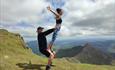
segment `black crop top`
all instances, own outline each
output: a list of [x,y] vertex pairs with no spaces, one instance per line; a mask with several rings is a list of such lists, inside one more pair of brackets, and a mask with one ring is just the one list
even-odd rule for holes
[[56,24],[61,24],[62,23],[62,19],[61,18],[57,20],[56,18]]

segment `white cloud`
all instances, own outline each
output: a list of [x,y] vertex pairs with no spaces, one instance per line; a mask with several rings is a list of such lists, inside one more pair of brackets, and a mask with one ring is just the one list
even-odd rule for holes
[[[69,0],[63,8],[64,8],[67,14],[64,19],[64,23],[63,24],[66,28],[62,29],[65,30],[67,29],[68,26],[69,30],[70,31],[66,32],[70,34],[62,33],[64,35],[62,36],[67,35],[79,35],[77,34],[86,35],[102,35],[104,34],[102,30],[99,30],[98,32],[98,25],[96,24],[100,24],[100,27],[104,29],[105,27],[106,29],[105,34],[107,34],[107,32],[109,36],[109,32],[109,31],[113,31],[111,29],[115,28],[114,25],[115,27],[115,21],[111,19],[115,19],[115,17],[111,17],[114,16],[114,10],[110,10],[113,9],[115,9],[115,7],[112,5],[115,5],[115,1],[113,0],[95,0],[95,2],[92,2],[92,0]],[[83,28],[88,27],[92,27],[93,29],[92,25],[95,26],[95,30],[94,31],[90,31],[90,28],[87,28],[87,30],[83,30]],[[84,20],[88,20],[87,21],[89,20],[89,23],[86,22],[86,24]],[[83,25],[79,22],[83,22],[84,23]],[[95,20],[91,20],[94,18],[95,18]],[[75,24],[76,22],[76,25],[71,25],[74,24]],[[72,31],[70,30],[74,30],[74,32]],[[100,22],[102,21],[103,23]],[[102,27],[101,25],[102,23]],[[92,16],[94,17],[91,17]],[[90,22],[91,21],[93,22]]]
[[12,24],[10,23],[14,24],[12,23],[17,23],[21,21],[25,21],[32,22],[38,21],[40,17],[39,15],[41,15],[42,9],[43,11],[44,7],[45,9],[48,4],[49,3],[45,2],[45,0],[0,0],[1,4],[0,5],[0,13],[1,11],[0,18],[0,22],[3,23],[7,23]]
[[[59,35],[60,35],[63,37],[73,36],[78,35],[109,35],[114,34],[114,31],[113,31],[115,27],[114,20],[114,10],[110,10],[113,9],[115,9],[112,5],[115,5],[115,1],[113,0],[67,0],[67,1],[65,0],[65,3],[63,7],[62,7],[64,10],[64,17],[61,19],[63,19],[62,28]],[[46,10],[46,8],[49,4],[48,0],[0,0],[1,4],[0,5],[0,28],[5,28],[13,32],[18,32],[22,34],[23,36],[27,36],[34,37],[36,36],[36,28],[39,26],[43,26],[47,29],[53,27],[55,24],[55,20],[53,19],[53,15]],[[21,27],[15,25],[23,22],[23,21],[29,25],[31,25],[34,27]],[[93,24],[87,23],[85,23],[86,21],[88,22],[88,20],[93,20],[92,23]],[[107,9],[106,11],[106,7],[108,7]],[[100,24],[100,26],[98,25],[97,24]],[[103,21],[102,24],[101,21],[102,21]],[[96,22],[100,22],[100,23],[98,23]],[[80,23],[81,22],[82,22],[84,23]],[[112,7],[114,8],[111,8]],[[105,20],[107,21],[104,21]]]
[[[46,7],[50,4],[44,0],[0,0],[1,4],[0,2],[0,28],[4,28],[7,29],[12,32],[19,33],[24,36],[26,36],[35,37],[36,35],[36,29],[39,25],[43,25],[41,23],[42,20],[43,22],[42,18],[44,17],[43,15],[45,14],[42,14],[44,9],[46,12]],[[21,22],[27,23],[25,24],[30,25],[34,27],[30,27],[26,26],[28,27],[21,25],[22,26],[18,26],[19,23],[23,23]]]

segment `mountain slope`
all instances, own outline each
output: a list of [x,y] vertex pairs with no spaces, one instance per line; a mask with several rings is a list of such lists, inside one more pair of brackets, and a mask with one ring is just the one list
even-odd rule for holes
[[98,49],[91,46],[92,45],[86,44],[80,53],[74,57],[76,58],[82,62],[85,63],[98,64],[111,64],[112,58],[109,54],[104,53]]
[[[85,63],[96,64],[111,64],[112,58],[110,55],[103,52],[96,48],[95,48],[88,44],[84,45],[86,46],[82,46],[74,47],[69,49],[59,50],[57,54],[57,57],[69,57],[72,58],[73,61],[79,60],[81,63]],[[68,59],[70,58],[66,58]]]
[[[0,70],[45,70],[45,66],[47,62],[47,59],[45,57],[41,57],[34,54],[29,50],[31,49],[26,49],[26,46],[23,40],[22,41],[22,37],[18,34],[11,33],[5,30],[1,29],[0,30]],[[71,63],[67,61],[64,59],[55,59],[53,63],[55,65],[52,68],[52,70],[115,70],[115,67],[114,66],[104,65],[97,65],[85,64],[81,64]]]

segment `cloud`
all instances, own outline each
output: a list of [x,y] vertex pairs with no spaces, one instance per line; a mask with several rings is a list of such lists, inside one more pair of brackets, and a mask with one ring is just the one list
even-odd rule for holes
[[115,15],[114,13],[115,9],[114,4],[115,6],[115,1],[113,0],[53,0],[57,2],[52,2],[52,0],[5,0],[0,0],[1,4],[0,5],[0,28],[4,28],[9,30],[13,32],[20,33],[26,38],[34,37],[35,39],[36,35],[36,29],[38,26],[42,26],[46,28],[47,29],[51,28],[55,26],[55,20],[53,14],[49,13],[46,8],[49,4],[50,5],[55,9],[56,7],[60,7],[64,10],[64,14],[62,18],[63,20],[62,26],[61,30],[59,34],[60,37],[69,37],[79,35],[85,36],[86,35],[115,35],[115,31],[114,33],[115,27]]
[[[73,25],[75,25],[81,27],[90,27],[100,29],[104,29],[107,30],[105,29],[109,30],[113,29],[114,31],[115,26],[114,22],[115,24],[115,19],[114,21],[115,17],[115,14],[114,13],[115,9],[114,4],[110,4],[112,5],[108,5],[102,9],[95,12],[89,15],[88,15],[87,19],[84,19],[78,22],[73,23]],[[107,10],[107,11],[106,12],[106,10]]]
[[22,21],[33,22],[38,21],[40,17],[39,15],[41,14],[43,9],[47,7],[45,6],[49,4],[43,0],[0,0],[1,4],[0,3],[0,7],[1,5],[0,10],[1,8],[0,13],[1,11],[0,17],[0,21],[1,23],[5,23],[14,24],[15,22],[15,24]]
[[47,6],[50,4],[44,0],[0,0],[1,4],[0,2],[0,28],[4,28],[7,29],[12,32],[19,33],[24,36],[29,36],[33,37],[31,36],[35,37],[36,33],[36,29],[39,25],[43,25],[40,23],[42,23],[44,15],[42,15],[44,10],[46,10],[46,6]]
[[[67,14],[65,18],[64,19],[64,26],[67,27],[62,30],[66,30],[68,27],[68,29],[67,33],[70,33],[68,34],[62,32],[61,31],[62,35],[62,36],[69,35],[71,36],[76,35],[80,35],[78,34],[85,35],[111,35],[115,34],[114,30],[115,26],[115,22],[114,18],[115,20],[115,15],[114,13],[115,9],[114,4],[115,6],[115,1],[113,0],[96,0],[96,2],[94,3],[90,2],[90,0],[81,0],[83,1],[79,0],[77,1],[75,0],[69,0],[71,1],[67,2],[65,6],[64,5],[66,12],[67,10]],[[72,31],[73,30],[75,31]]]

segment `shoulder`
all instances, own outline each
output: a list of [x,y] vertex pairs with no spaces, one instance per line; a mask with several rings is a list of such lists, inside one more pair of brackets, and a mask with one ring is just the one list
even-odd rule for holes
[[61,19],[61,15],[57,15],[56,18],[57,19]]

